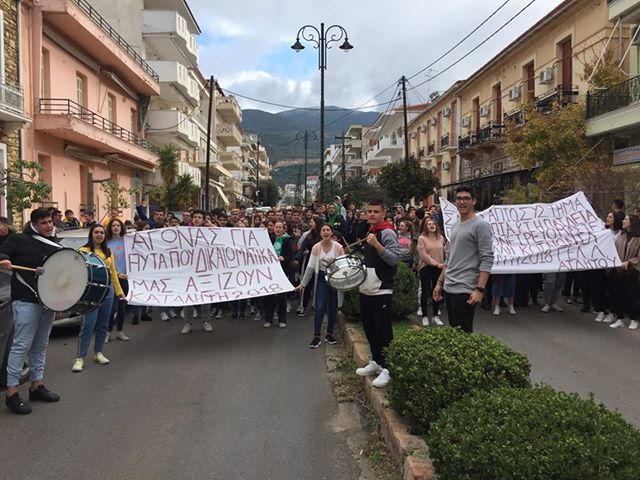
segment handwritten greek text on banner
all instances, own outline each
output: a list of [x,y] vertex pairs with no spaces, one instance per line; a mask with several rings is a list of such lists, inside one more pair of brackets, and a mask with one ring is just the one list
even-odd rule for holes
[[125,235],[125,248],[129,289],[127,300],[134,305],[165,306],[180,306],[222,302],[262,296],[291,291],[293,287],[284,273],[265,229],[197,227],[174,227],[137,232]]
[[[599,219],[583,193],[579,192],[571,196],[550,204],[506,205],[496,205],[476,214],[491,224],[494,253],[494,261],[492,273],[538,273],[598,269],[620,266],[620,260],[616,250],[612,233],[605,228],[603,221]],[[445,234],[448,239],[452,226],[460,220],[456,205],[440,197]]]

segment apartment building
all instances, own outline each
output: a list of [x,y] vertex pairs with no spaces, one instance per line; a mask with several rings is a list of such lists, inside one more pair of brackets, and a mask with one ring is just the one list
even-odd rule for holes
[[[44,168],[42,175],[53,190],[44,205],[73,210],[77,214],[88,208],[95,210],[98,219],[110,208],[108,190],[100,187],[108,181],[129,189],[144,172],[152,172],[156,167],[158,158],[153,147],[145,138],[144,125],[150,97],[160,93],[159,75],[114,28],[86,0],[42,0],[36,3],[20,2],[22,64],[26,114],[34,120],[24,128],[24,158],[38,161]],[[127,218],[131,216],[131,208],[125,208],[123,214]]]
[[[20,144],[20,129],[32,120],[25,113],[24,96],[22,84],[22,69],[20,64],[21,50],[21,34],[19,26],[19,4],[12,0],[0,0],[0,172],[7,168],[22,156]],[[10,216],[7,210],[5,195],[0,195],[0,216]],[[21,218],[15,219],[21,223]]]
[[607,2],[608,18],[615,31],[611,39],[611,48],[616,51],[616,60],[622,63],[628,79],[620,84],[589,94],[587,98],[586,121],[587,135],[595,139],[609,138],[614,169],[623,174],[624,186],[620,190],[620,197],[623,191],[627,201],[635,203],[639,202],[640,172],[640,0],[610,0]]
[[364,176],[363,140],[370,127],[361,125],[351,125],[347,131],[345,136],[350,137],[346,142],[346,177],[348,178]]

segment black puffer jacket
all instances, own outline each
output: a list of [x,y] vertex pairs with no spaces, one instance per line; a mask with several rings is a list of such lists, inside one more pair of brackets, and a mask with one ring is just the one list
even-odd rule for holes
[[[34,238],[37,234],[28,223],[23,233],[11,235],[0,247],[0,260],[4,260],[8,259],[15,265],[35,268],[43,265],[46,258],[59,249],[54,246],[43,243]],[[38,303],[38,299],[31,290],[20,282],[16,276],[18,272],[14,271],[12,276],[11,287],[11,297],[12,301],[18,300],[31,303]],[[36,292],[36,278],[34,273],[21,270],[20,275]],[[48,240],[58,243],[56,237],[42,237]]]

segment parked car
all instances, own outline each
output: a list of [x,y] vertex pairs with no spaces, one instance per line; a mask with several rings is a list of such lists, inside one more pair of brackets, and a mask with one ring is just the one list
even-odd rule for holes
[[[11,272],[4,271],[0,270],[0,359],[1,363],[0,378],[0,388],[5,388],[6,384],[6,371],[7,361],[13,337],[14,326],[13,322],[11,304]],[[27,363],[25,361],[21,377],[21,383],[26,382],[31,374]]]

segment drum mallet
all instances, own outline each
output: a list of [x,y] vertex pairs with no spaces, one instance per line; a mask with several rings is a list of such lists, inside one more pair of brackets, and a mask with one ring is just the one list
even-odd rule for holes
[[345,249],[345,250],[350,249],[355,246],[366,241],[367,239],[367,237],[364,238],[359,240],[346,246]]
[[45,271],[44,267],[40,267],[32,268],[22,266],[12,265],[12,269],[16,270],[27,271],[32,272],[37,276],[43,275]]

